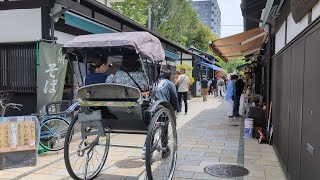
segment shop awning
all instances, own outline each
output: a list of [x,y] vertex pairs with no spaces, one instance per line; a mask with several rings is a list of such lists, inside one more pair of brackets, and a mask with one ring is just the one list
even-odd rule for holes
[[225,70],[215,65],[211,64],[205,62],[200,60],[200,61],[195,62],[201,65],[212,69],[217,71],[226,72]]
[[267,35],[267,34],[263,29],[257,28],[245,32],[234,35],[214,41],[209,45],[211,50],[225,61],[238,57],[242,57],[252,55],[259,53],[261,46],[265,40]]

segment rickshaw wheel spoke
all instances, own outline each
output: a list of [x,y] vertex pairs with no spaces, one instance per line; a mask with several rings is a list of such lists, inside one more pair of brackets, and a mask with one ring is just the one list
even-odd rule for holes
[[154,115],[151,121],[148,132],[146,146],[146,164],[147,176],[148,180],[159,179],[167,180],[172,179],[176,164],[177,154],[177,135],[174,117],[171,114],[170,110],[164,108],[160,108]]
[[106,132],[105,136],[95,135],[86,136],[85,138],[82,138],[82,133],[80,128],[82,124],[78,120],[77,114],[72,121],[68,130],[66,137],[65,145],[64,150],[64,156],[66,167],[70,175],[73,179],[80,180],[90,180],[95,178],[99,174],[103,167],[105,163],[108,154],[110,142],[110,134]]

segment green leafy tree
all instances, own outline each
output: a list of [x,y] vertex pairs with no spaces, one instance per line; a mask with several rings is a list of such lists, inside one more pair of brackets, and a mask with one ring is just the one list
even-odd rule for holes
[[227,62],[226,62],[222,60],[221,60],[216,64],[218,64],[229,73],[236,73],[237,70],[236,69],[237,67],[246,63],[244,59],[242,58],[236,58],[232,60],[230,60]]
[[[155,6],[152,12],[156,11],[154,14],[152,21],[157,21],[160,23],[156,23],[156,24],[157,25],[152,28],[161,35],[181,45],[186,47],[188,43],[189,39],[190,32],[193,28],[193,24],[198,22],[197,16],[189,2],[185,0],[169,0],[168,3],[170,6],[165,9],[166,13],[157,14],[155,13],[159,11]],[[155,16],[160,14],[160,17]]]
[[209,48],[208,43],[209,42],[213,40],[217,39],[217,36],[211,32],[211,29],[203,24],[203,23],[199,21],[195,23],[194,22],[193,26],[189,32],[189,36],[188,34],[189,39],[187,43],[187,47],[191,47],[192,46],[205,52],[209,52]]
[[218,38],[211,32],[209,27],[205,26],[198,18],[196,13],[193,9],[189,1],[190,0],[126,0],[123,2],[112,3],[112,8],[116,11],[124,15],[141,24],[146,26],[148,18],[148,7],[152,8],[151,9],[151,20],[152,30],[156,32],[160,35],[182,46],[187,47],[193,46],[203,51],[208,51],[208,42]]
[[146,25],[148,16],[147,15],[147,9],[148,1],[146,0],[126,0],[123,2],[116,2],[112,3],[112,9],[137,22],[142,25]]

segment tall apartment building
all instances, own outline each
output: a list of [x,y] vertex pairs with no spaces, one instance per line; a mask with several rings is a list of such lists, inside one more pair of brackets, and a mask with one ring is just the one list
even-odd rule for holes
[[194,9],[197,13],[199,19],[206,25],[210,28],[213,33],[215,33],[219,38],[221,34],[221,13],[217,0],[193,0],[192,3],[192,5]]

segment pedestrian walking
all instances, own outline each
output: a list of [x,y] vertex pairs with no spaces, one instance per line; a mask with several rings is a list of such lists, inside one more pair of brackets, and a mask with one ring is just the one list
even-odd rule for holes
[[213,93],[211,87],[212,81],[213,80],[208,78],[208,95],[211,95]]
[[244,87],[244,83],[242,79],[238,79],[238,77],[239,76],[235,75],[237,80],[236,79],[235,86],[235,96],[234,103],[233,116],[238,117],[240,116],[239,112],[240,102],[241,96],[243,92]]
[[178,96],[179,108],[178,112],[181,112],[182,110],[182,99],[183,99],[185,107],[185,115],[187,114],[188,110],[187,97],[189,89],[190,82],[189,77],[185,74],[185,70],[184,68],[180,70],[180,76],[179,74],[178,78],[176,82],[176,85],[178,85]]
[[203,98],[203,102],[207,101],[208,93],[208,81],[204,76],[203,79],[200,81],[201,85],[201,93]]
[[165,69],[164,71],[163,69],[163,74],[156,87],[155,88],[155,100],[165,100],[170,103],[175,111],[176,111],[179,109],[177,92],[176,89],[175,84],[171,81],[170,80],[171,76],[171,72],[169,69]]
[[235,89],[235,84],[237,77],[237,75],[232,75],[230,81],[228,81],[226,93],[226,98],[225,98],[228,104],[228,115],[229,119],[233,118],[234,99],[235,92],[233,91],[235,91],[234,87]]
[[218,96],[217,81],[214,77],[212,80],[212,82],[210,86],[211,91],[212,90],[214,97],[217,97]]
[[220,76],[217,82],[218,88],[218,96],[219,98],[223,98],[223,93],[225,85],[225,82]]

